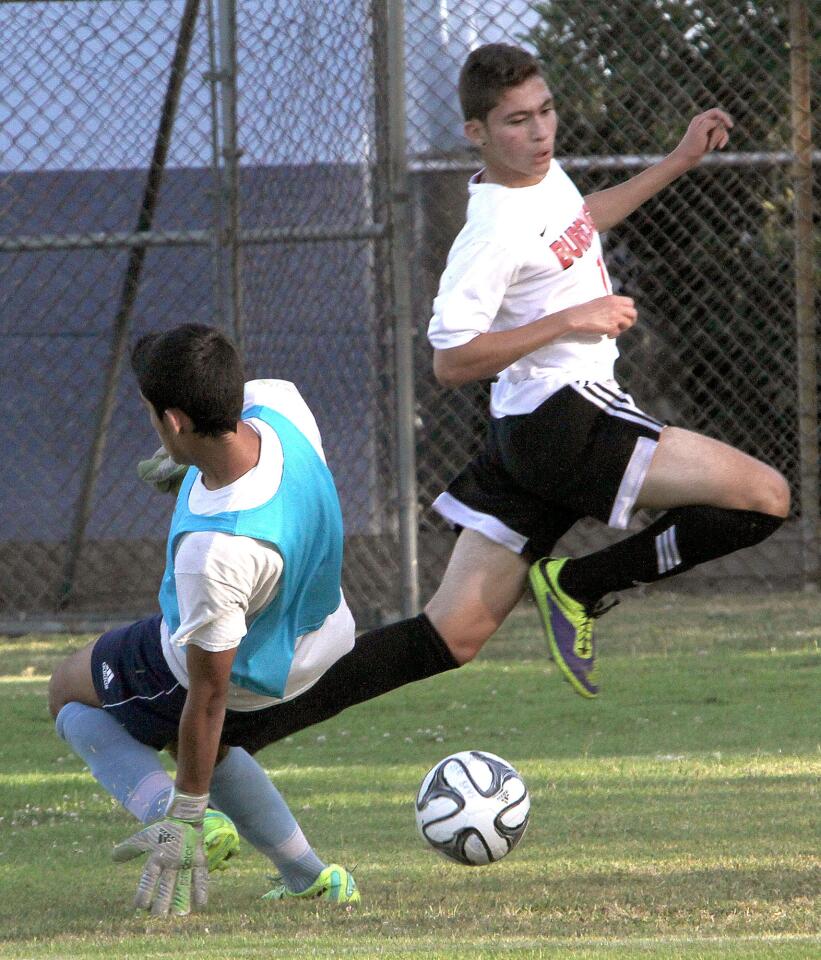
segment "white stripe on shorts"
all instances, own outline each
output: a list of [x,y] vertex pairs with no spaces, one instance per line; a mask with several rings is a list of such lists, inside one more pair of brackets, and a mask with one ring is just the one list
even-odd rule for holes
[[162,690],[151,696],[139,695],[135,695],[122,701],[114,703],[101,705],[105,709],[121,706],[135,700],[140,700],[151,701],[162,696],[168,696],[180,687],[179,681],[167,690]]
[[638,437],[631,457],[620,484],[608,521],[608,526],[624,530],[628,525],[637,499],[647,473],[658,442],[652,438],[644,437]]
[[657,566],[659,574],[667,573],[682,562],[677,546],[675,531],[675,524],[673,526],[664,531],[655,538],[656,551],[657,555]]
[[452,524],[477,531],[492,541],[498,543],[516,553],[521,553],[528,538],[511,529],[494,516],[478,511],[467,506],[447,492],[443,492],[435,500],[431,505],[439,514]]
[[659,433],[664,425],[638,408],[630,395],[623,392],[613,385],[589,381],[583,381],[569,384],[583,397],[610,415],[645,427]]

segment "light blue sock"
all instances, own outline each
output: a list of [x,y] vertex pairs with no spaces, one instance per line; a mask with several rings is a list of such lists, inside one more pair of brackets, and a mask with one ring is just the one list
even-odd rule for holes
[[95,780],[141,822],[148,823],[164,815],[173,787],[173,781],[165,770],[156,751],[132,738],[116,719],[102,709],[71,701],[61,709],[55,721],[57,732],[87,764]]
[[283,798],[256,760],[242,748],[232,747],[225,758],[215,768],[211,782],[212,803],[233,820],[240,834],[275,864],[289,890],[299,892],[306,889],[314,882],[326,865],[315,854]]

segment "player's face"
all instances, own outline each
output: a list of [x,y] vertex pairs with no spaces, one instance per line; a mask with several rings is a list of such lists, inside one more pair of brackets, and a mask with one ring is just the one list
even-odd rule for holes
[[505,91],[500,101],[489,113],[485,122],[469,121],[466,127],[467,136],[480,147],[485,164],[483,180],[511,187],[531,186],[541,181],[548,171],[553,154],[557,123],[557,117],[551,92],[540,75],[535,75],[517,86]]

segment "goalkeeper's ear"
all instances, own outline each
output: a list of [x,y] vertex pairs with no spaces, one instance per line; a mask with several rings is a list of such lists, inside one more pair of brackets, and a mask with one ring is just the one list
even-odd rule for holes
[[137,471],[139,478],[161,492],[177,494],[188,467],[184,465],[176,464],[162,445],[154,453],[151,458],[139,461],[137,467]]

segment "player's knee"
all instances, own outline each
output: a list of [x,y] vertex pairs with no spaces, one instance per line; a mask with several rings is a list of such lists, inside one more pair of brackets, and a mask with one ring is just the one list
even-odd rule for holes
[[68,656],[56,667],[49,681],[47,698],[49,711],[54,718],[66,704],[73,701],[92,706],[100,706],[91,675],[90,666],[92,644]]
[[439,616],[433,606],[429,605],[426,609],[426,614],[444,642],[457,664],[461,666],[475,658],[485,643],[498,627],[498,623],[486,617],[470,617],[466,615],[452,616]]
[[61,681],[62,664],[56,668],[49,681],[48,688],[48,708],[51,715],[55,720],[62,707],[68,702],[64,694],[64,687]]
[[55,719],[62,708],[68,703],[74,701],[84,702],[85,698],[78,694],[74,680],[75,674],[76,653],[59,664],[54,671],[49,681],[48,690],[48,708],[51,715]]
[[772,512],[774,516],[787,517],[790,511],[791,503],[791,495],[789,485],[783,475],[774,470],[775,478],[773,496],[774,501],[773,505],[775,508]]
[[770,467],[762,465],[762,474],[758,483],[754,485],[750,492],[753,503],[748,509],[778,517],[786,517],[789,513],[791,499],[789,485],[781,473]]
[[463,635],[459,635],[449,640],[445,637],[445,641],[452,656],[459,666],[462,666],[474,659],[482,647],[484,640],[479,640],[473,637]]

